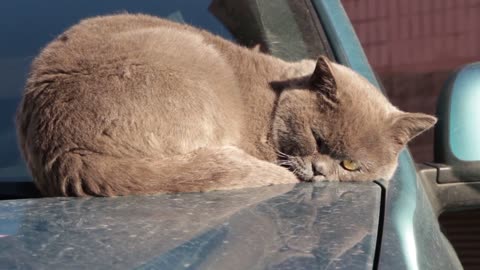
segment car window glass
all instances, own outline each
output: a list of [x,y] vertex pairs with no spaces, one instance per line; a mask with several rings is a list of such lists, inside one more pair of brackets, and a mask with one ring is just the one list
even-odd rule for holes
[[170,1],[138,1],[114,0],[92,1],[73,1],[51,0],[42,1],[34,0],[20,0],[16,1],[0,1],[0,34],[3,38],[0,44],[0,70],[2,86],[0,92],[0,180],[6,180],[10,181],[14,178],[28,178],[28,174],[17,147],[14,125],[14,115],[19,102],[30,63],[43,46],[63,31],[83,18],[100,15],[124,12],[135,13],[145,13],[168,18],[181,22],[186,22],[209,30],[228,39],[232,39],[231,33],[208,11],[209,0],[188,1],[184,0]]

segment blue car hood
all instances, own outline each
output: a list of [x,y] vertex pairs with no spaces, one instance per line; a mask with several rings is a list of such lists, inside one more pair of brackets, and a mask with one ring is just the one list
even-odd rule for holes
[[195,269],[372,269],[378,227],[381,192],[380,187],[373,183],[303,183],[296,185],[281,185],[259,188],[217,192],[107,198],[52,198],[0,201],[0,266],[9,269]]

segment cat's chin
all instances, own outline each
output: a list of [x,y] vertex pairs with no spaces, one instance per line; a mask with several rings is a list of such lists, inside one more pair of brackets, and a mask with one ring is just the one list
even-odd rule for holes
[[317,176],[313,176],[310,181],[312,182],[327,181],[327,180],[326,176],[322,175],[315,175]]
[[297,173],[297,176],[301,181],[306,182],[315,182],[328,181],[327,177],[323,175],[308,175],[306,174],[302,175],[298,175]]
[[304,182],[308,182],[325,181],[326,179],[326,177],[322,175],[316,176],[307,174],[297,173],[296,174],[297,178]]

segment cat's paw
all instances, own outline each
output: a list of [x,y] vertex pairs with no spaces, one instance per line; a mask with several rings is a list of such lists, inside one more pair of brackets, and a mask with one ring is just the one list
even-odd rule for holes
[[271,163],[263,161],[259,161],[259,163],[255,165],[254,169],[251,173],[251,177],[261,182],[266,185],[280,184],[299,183],[300,179],[290,171],[287,169]]
[[258,159],[235,147],[229,146],[223,148],[224,158],[230,160],[232,169],[236,167],[244,174],[243,180],[235,184],[246,187],[274,185],[275,184],[285,184],[298,183],[301,181],[292,172],[285,168],[269,162]]

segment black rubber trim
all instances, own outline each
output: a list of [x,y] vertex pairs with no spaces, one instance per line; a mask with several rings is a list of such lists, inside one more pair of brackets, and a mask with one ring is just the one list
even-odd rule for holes
[[304,2],[306,6],[311,19],[312,23],[315,27],[317,33],[324,49],[325,50],[325,54],[329,59],[333,60],[337,60],[330,45],[330,43],[325,32],[322,24],[314,6],[311,0],[304,0]]
[[385,214],[386,204],[386,189],[384,185],[380,182],[378,181],[373,181],[380,187],[381,191],[380,205],[379,218],[376,242],[375,248],[375,252],[373,262],[373,269],[378,269],[380,258],[382,242],[384,225]]
[[24,181],[20,182],[12,181],[4,181],[0,183],[0,200],[26,199],[27,198],[37,198],[41,197],[41,196],[39,191],[33,182]]

